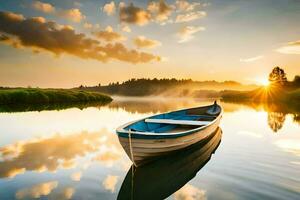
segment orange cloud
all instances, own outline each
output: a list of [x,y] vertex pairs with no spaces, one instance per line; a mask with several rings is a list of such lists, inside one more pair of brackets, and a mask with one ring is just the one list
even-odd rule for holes
[[48,182],[35,185],[30,188],[26,188],[21,190],[18,190],[15,195],[16,198],[19,199],[37,198],[41,198],[40,197],[49,195],[52,191],[54,189],[57,187],[58,183],[57,181],[51,181],[53,182]]
[[126,6],[123,2],[121,5],[121,2],[119,8],[120,8],[119,17],[119,18],[121,22],[126,23],[136,24],[142,26],[148,24],[151,19],[151,14],[147,11],[141,8],[137,7],[136,8],[132,2],[129,6]]
[[171,14],[173,9],[171,5],[170,7],[164,0],[161,0],[158,2],[153,1],[149,2],[147,9],[153,16],[156,20],[160,22],[163,21],[167,20]]
[[32,3],[32,7],[37,10],[45,13],[51,13],[55,12],[55,7],[52,5],[48,3],[44,3],[40,1],[36,1]]
[[115,187],[118,181],[118,176],[116,176],[108,175],[105,179],[102,184],[103,184],[103,185],[106,190],[110,190],[113,193],[115,191]]
[[71,21],[78,23],[82,21],[82,20],[86,18],[86,16],[82,14],[82,13],[78,8],[74,8],[65,10],[60,9],[57,11],[56,12],[56,8],[52,5],[48,3],[44,3],[40,1],[36,1],[32,3],[32,7],[37,10],[46,13],[52,13],[57,15],[58,16],[63,17]]
[[59,14],[60,16],[64,17],[69,20],[77,23],[81,22],[85,17],[81,12],[79,9],[75,8],[72,9],[66,10],[64,10],[60,11]]
[[177,16],[175,22],[178,23],[187,22],[194,21],[194,20],[202,18],[206,16],[207,15],[205,11],[195,11],[197,12],[192,12],[184,14],[181,14]]
[[179,38],[180,38],[179,43],[181,43],[189,41],[194,38],[194,34],[200,31],[204,31],[205,29],[205,27],[197,26],[199,27],[193,26],[186,26],[184,27],[179,30],[178,34],[177,34]]
[[176,200],[205,200],[207,199],[205,191],[197,188],[189,184],[187,184],[184,186],[176,192],[175,191],[174,198]]
[[176,0],[175,4],[177,9],[177,10],[182,11],[192,11],[196,9],[197,6],[198,8],[201,4],[198,2],[189,3],[187,0]]
[[65,198],[59,198],[62,199],[71,199],[75,192],[75,189],[71,187],[67,187],[69,188],[65,188],[63,192],[63,197]]
[[[56,171],[59,167],[68,168],[71,166],[74,166],[74,159],[79,156],[83,156],[87,153],[92,152],[96,152],[98,148],[101,143],[100,141],[101,133],[82,133],[73,135],[65,136],[56,135],[50,138],[20,142],[12,145],[5,146],[0,149],[0,177],[14,177],[15,175],[23,173],[28,170],[33,171]],[[78,173],[75,177],[78,178]],[[66,148],[69,151],[65,151]]]
[[253,62],[261,59],[265,56],[260,55],[258,56],[257,56],[249,58],[242,58],[241,57],[240,62],[244,62],[248,63],[249,62]]
[[109,2],[111,3],[106,3],[103,8],[103,11],[108,15],[113,15],[114,14],[116,9],[116,5],[115,5],[114,1]]
[[75,192],[75,189],[72,187],[67,187],[63,188],[63,190],[59,189],[56,190],[60,190],[59,192],[55,192],[50,194],[47,199],[54,200],[65,200],[72,199],[73,196]]
[[12,40],[13,39],[18,43],[13,47],[19,48],[20,46],[32,48],[33,50],[38,51],[43,50],[51,52],[57,55],[65,53],[85,59],[93,59],[104,62],[112,60],[117,60],[132,63],[146,63],[152,61],[159,61],[160,57],[151,54],[128,49],[124,45],[120,43],[101,45],[99,41],[88,37],[84,33],[77,34],[74,29],[67,26],[62,26],[52,21],[43,21],[37,18],[29,18],[25,19],[22,15],[18,15],[11,12],[0,12],[0,31]]
[[135,45],[139,48],[154,48],[161,45],[161,43],[160,42],[156,40],[148,39],[147,38],[143,36],[138,36],[140,37],[135,38],[133,41]]
[[92,160],[97,161],[98,161],[104,164],[105,166],[110,167],[117,161],[121,159],[121,156],[119,152],[117,151],[112,147],[110,147],[110,149],[100,153]]
[[[121,23],[129,23],[136,24],[142,26],[147,24],[150,22],[157,22],[164,26],[167,23],[174,23],[174,21],[177,23],[189,22],[198,19],[205,17],[207,15],[205,11],[200,11],[195,8],[201,7],[205,7],[209,4],[201,4],[198,2],[189,3],[188,1],[184,0],[178,0],[173,4],[169,4],[164,0],[155,1],[151,0],[147,5],[146,9],[134,6],[133,2],[128,6],[123,2],[119,2],[119,15]],[[173,10],[174,11],[180,12],[175,19],[171,18]]]
[[127,25],[122,25],[122,31],[125,32],[130,33],[131,32],[131,28]]
[[88,22],[84,23],[83,27],[84,25],[84,28],[89,29],[93,28],[93,25],[90,23],[86,23]]
[[96,32],[94,33],[99,39],[109,42],[118,41],[122,41],[126,40],[126,38],[120,34],[116,32],[114,32],[112,27],[110,26],[109,26],[103,31]]
[[71,179],[74,181],[80,181],[81,180],[82,172],[76,172],[71,175]]

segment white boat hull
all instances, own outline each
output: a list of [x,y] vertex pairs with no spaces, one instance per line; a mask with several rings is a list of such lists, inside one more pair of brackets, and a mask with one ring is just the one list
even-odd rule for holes
[[203,129],[191,134],[176,138],[158,139],[147,139],[131,138],[119,137],[119,140],[126,153],[136,166],[142,165],[143,164],[156,158],[164,155],[169,154],[175,151],[182,149],[206,139],[208,137],[218,128],[220,121],[221,117],[218,117],[213,123]]

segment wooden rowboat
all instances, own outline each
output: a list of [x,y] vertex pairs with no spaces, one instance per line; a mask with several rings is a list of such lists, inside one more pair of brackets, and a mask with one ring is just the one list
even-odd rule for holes
[[219,127],[214,133],[212,133],[208,138],[179,151],[173,154],[167,155],[148,164],[136,168],[133,166],[129,169],[125,178],[124,179],[118,194],[117,200],[142,200],[165,199],[184,186],[188,182],[195,177],[199,170],[201,170],[212,157],[221,142],[222,131]]
[[156,115],[132,122],[126,124],[120,127],[116,130],[120,142],[125,151],[135,166],[138,166],[148,162],[156,158],[184,148],[196,143],[207,138],[218,128],[222,114],[222,107],[215,102],[213,105],[179,110]]

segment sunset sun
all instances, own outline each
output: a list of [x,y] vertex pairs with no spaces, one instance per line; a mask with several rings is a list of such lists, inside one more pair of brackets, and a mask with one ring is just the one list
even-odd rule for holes
[[270,83],[268,79],[267,78],[263,78],[261,79],[257,79],[256,81],[258,84],[266,87],[269,86]]
[[260,84],[264,86],[268,86],[270,83],[268,79],[264,79],[260,81]]

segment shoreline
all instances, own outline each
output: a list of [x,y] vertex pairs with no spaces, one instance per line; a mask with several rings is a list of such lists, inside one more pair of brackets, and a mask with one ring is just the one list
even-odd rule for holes
[[14,105],[21,104],[25,105],[52,104],[57,104],[80,103],[86,103],[93,102],[104,103],[108,103],[113,100],[110,96],[97,92],[93,92],[85,91],[70,89],[49,89],[27,88],[10,88],[8,89],[0,89],[0,105]]

